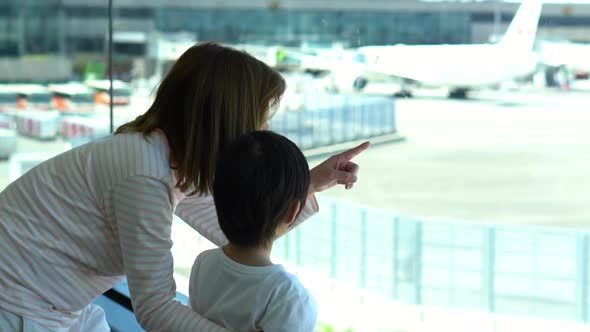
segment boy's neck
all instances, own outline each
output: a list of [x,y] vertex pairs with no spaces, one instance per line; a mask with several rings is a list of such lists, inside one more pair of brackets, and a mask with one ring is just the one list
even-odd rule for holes
[[251,248],[241,247],[234,244],[230,242],[222,247],[223,252],[231,259],[236,262],[245,265],[258,267],[274,265],[273,264],[270,259],[272,244],[267,247],[269,248]]

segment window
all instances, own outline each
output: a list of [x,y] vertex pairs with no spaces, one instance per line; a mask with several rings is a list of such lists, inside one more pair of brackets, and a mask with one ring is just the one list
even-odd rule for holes
[[[584,229],[590,217],[588,126],[590,36],[588,32],[590,1],[566,4],[546,0],[536,26],[536,8],[513,1],[276,1],[266,2],[164,1],[114,0],[115,39],[113,61],[114,76],[122,85],[105,99],[105,89],[71,96],[61,111],[34,106],[51,103],[52,93],[22,94],[22,85],[106,80],[107,76],[107,7],[83,0],[26,2],[12,1],[0,6],[0,78],[0,141],[0,182],[2,189],[33,164],[71,147],[107,134],[111,120],[116,127],[144,112],[150,105],[154,86],[182,51],[197,41],[214,40],[242,48],[279,69],[290,86],[270,127],[290,137],[306,152],[313,167],[329,153],[368,139],[375,145],[355,159],[360,166],[359,181],[351,191],[338,188],[318,194],[321,211],[275,244],[272,258],[288,267],[315,295],[320,307],[319,328],[328,331],[420,330],[425,325],[453,331],[474,322],[486,328],[502,326],[506,331],[535,330],[542,327],[563,331],[590,323],[589,233]],[[198,253],[213,246],[177,218],[174,225],[174,255],[178,290],[186,293],[189,270]],[[30,131],[21,118],[43,125],[43,134]],[[93,129],[68,131],[71,123]],[[107,103],[115,102],[113,120],[109,117]],[[77,112],[76,105],[93,103],[92,107]]]

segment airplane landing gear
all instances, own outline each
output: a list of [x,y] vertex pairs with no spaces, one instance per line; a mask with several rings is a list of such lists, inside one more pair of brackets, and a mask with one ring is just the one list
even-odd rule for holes
[[394,93],[393,96],[399,98],[412,98],[413,96],[413,94],[411,90],[406,89],[402,89],[399,91]]
[[449,92],[448,97],[451,99],[466,99],[469,90],[467,89],[460,88],[458,89],[454,89]]

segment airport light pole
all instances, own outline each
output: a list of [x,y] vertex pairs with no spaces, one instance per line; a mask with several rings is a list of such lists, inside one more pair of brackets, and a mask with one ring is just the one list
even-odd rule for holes
[[500,34],[501,16],[501,2],[504,0],[495,0],[494,3],[494,14],[493,33],[494,39],[497,39]]
[[114,129],[114,121],[113,98],[113,4],[112,0],[108,0],[108,46],[107,44],[108,52],[108,65],[109,87],[109,101],[110,133],[113,133]]

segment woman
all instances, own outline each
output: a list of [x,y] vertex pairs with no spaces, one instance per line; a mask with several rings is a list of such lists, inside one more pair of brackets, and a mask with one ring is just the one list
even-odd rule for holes
[[[94,141],[44,162],[8,186],[0,195],[0,331],[108,331],[102,310],[90,304],[96,297],[126,277],[135,314],[142,327],[149,331],[205,331],[223,330],[175,300],[171,232],[173,212],[218,246],[226,243],[217,221],[210,192],[219,153],[234,139],[241,134],[268,127],[267,122],[285,90],[285,83],[281,76],[263,63],[243,52],[212,43],[196,44],[181,56],[161,83],[153,103],[146,113],[119,128],[114,135]],[[313,194],[341,183],[350,188],[356,181],[358,166],[349,160],[369,146],[365,144],[330,158],[311,171],[310,197],[298,223],[319,210]]]

